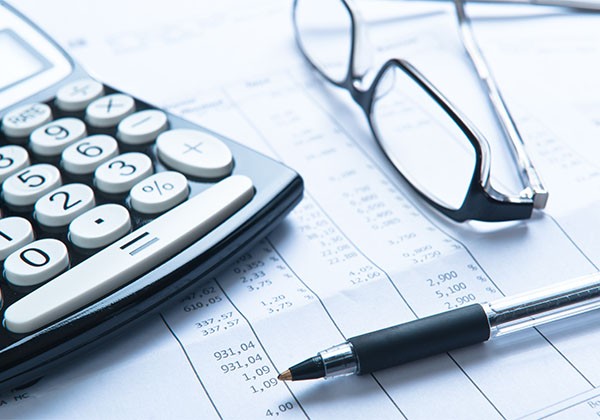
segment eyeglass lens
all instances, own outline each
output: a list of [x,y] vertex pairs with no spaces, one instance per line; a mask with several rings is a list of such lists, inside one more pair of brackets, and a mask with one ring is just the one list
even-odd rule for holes
[[[402,68],[395,64],[387,67],[373,89],[373,103],[370,117],[374,132],[381,146],[400,173],[420,191],[441,206],[455,210],[461,208],[470,187],[477,161],[475,148],[457,124],[429,93],[425,90]],[[295,19],[300,43],[305,53],[318,70],[335,82],[342,82],[346,78],[350,60],[353,31],[351,14],[342,0],[296,0]]]
[[371,111],[371,122],[380,144],[392,162],[405,178],[432,200],[445,207],[456,210],[461,207],[468,192],[476,166],[476,152],[474,147],[458,125],[427,91],[420,86],[405,70],[395,64],[387,67],[374,89],[374,100]]

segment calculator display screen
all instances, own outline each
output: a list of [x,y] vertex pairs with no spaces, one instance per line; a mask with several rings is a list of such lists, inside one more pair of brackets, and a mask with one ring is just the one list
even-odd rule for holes
[[38,53],[13,31],[9,29],[4,29],[0,31],[0,56],[2,63],[0,67],[0,91],[26,80],[52,67],[51,63]]

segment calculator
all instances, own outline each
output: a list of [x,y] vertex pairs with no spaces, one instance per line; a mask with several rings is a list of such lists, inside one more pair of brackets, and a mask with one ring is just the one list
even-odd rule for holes
[[282,164],[207,129],[180,118],[92,78],[48,36],[12,7],[0,0],[0,261],[3,270],[0,279],[0,391],[33,382],[48,370],[108,338],[189,291],[237,253],[265,237],[302,198],[303,184],[300,175]]

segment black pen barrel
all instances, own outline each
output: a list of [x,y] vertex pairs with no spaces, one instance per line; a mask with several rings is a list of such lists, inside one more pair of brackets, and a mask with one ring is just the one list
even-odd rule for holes
[[398,365],[485,341],[490,338],[490,327],[487,314],[480,304],[475,304],[456,309],[355,337],[349,339],[358,360],[358,374],[364,374]]

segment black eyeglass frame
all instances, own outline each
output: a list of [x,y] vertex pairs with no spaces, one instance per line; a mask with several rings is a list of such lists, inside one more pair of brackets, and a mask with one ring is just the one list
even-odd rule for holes
[[[511,197],[494,190],[490,184],[490,151],[487,141],[476,129],[418,70],[405,60],[399,59],[388,59],[377,72],[371,84],[365,91],[356,87],[362,78],[355,73],[355,52],[357,36],[357,26],[355,13],[345,0],[339,0],[347,10],[351,21],[351,40],[348,64],[345,78],[341,81],[333,80],[314,63],[303,47],[296,17],[297,6],[300,0],[294,0],[292,10],[294,31],[296,42],[302,54],[314,70],[331,83],[348,91],[354,100],[363,110],[368,120],[370,129],[377,144],[396,171],[419,196],[444,215],[458,222],[469,220],[491,221],[504,221],[526,219],[530,218],[534,207],[533,197]],[[447,207],[437,202],[409,180],[393,162],[379,138],[372,117],[373,106],[378,83],[391,67],[399,68],[424,90],[447,114],[460,129],[474,148],[476,160],[472,177],[462,205],[456,209]]]

